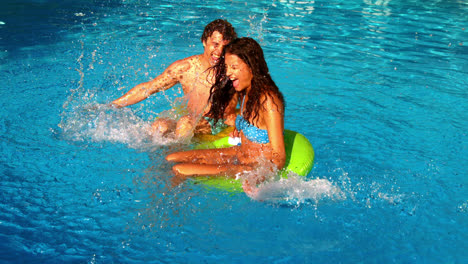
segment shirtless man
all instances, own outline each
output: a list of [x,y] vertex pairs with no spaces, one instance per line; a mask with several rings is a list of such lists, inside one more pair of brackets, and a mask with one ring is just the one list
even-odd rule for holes
[[224,46],[237,37],[237,34],[231,24],[225,20],[217,19],[208,24],[205,28],[201,39],[204,49],[204,53],[176,61],[169,66],[163,73],[152,80],[138,85],[131,89],[126,94],[112,102],[112,105],[119,108],[137,103],[147,98],[152,94],[169,89],[178,83],[181,84],[184,94],[187,98],[187,106],[188,114],[182,117],[178,121],[165,118],[159,118],[155,120],[151,127],[150,134],[157,133],[164,134],[175,129],[175,133],[176,137],[187,137],[196,126],[202,130],[210,129],[209,124],[204,118],[201,118],[198,124],[196,122],[200,117],[208,112],[207,106],[210,93],[210,89],[214,80],[214,75],[208,69],[216,63],[221,55]]

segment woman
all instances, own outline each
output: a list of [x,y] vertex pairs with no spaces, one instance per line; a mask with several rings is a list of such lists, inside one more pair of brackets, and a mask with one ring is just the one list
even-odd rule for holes
[[[178,162],[173,169],[179,181],[188,177],[201,176],[217,176],[234,177],[240,173],[253,170],[260,165],[260,160],[270,162],[278,169],[283,169],[286,158],[283,134],[284,126],[284,101],[283,96],[271,77],[260,45],[254,40],[250,38],[241,38],[235,40],[225,47],[218,63],[214,66],[216,77],[216,81],[210,92],[211,108],[208,114],[216,120],[224,118],[225,109],[240,100],[240,112],[235,121],[236,128],[234,132],[235,136],[240,136],[242,144],[228,148],[195,150],[172,153],[165,158],[169,161]],[[257,184],[265,179],[260,177],[253,182],[244,182],[244,189],[247,193]]]

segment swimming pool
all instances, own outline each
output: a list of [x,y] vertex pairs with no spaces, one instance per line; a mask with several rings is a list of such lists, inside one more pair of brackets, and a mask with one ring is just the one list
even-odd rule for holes
[[[468,258],[468,139],[468,69],[467,28],[468,6],[465,1],[394,1],[386,0],[340,1],[197,1],[29,1],[6,1],[0,11],[1,149],[0,166],[0,262],[79,263],[253,263],[464,263]],[[273,77],[287,100],[285,127],[301,132],[313,143],[316,155],[315,165],[306,181],[295,179],[263,187],[262,196],[255,200],[245,195],[206,190],[200,185],[183,184],[177,188],[169,188],[170,168],[162,156],[181,145],[147,138],[145,128],[158,113],[171,108],[171,101],[180,95],[180,88],[171,89],[140,104],[116,111],[99,105],[117,98],[134,85],[154,77],[173,61],[203,51],[199,39],[205,24],[217,18],[229,19],[241,36],[251,36],[261,43]]]

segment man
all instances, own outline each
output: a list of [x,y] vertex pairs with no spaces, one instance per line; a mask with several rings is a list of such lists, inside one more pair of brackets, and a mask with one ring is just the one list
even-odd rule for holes
[[211,87],[214,81],[214,76],[212,72],[207,70],[219,60],[224,46],[237,37],[237,34],[231,24],[225,20],[217,19],[208,24],[205,28],[201,40],[205,51],[201,54],[192,56],[172,63],[163,73],[152,80],[138,85],[133,88],[124,95],[112,102],[113,106],[120,108],[140,102],[155,93],[169,89],[178,83],[181,84],[184,94],[187,98],[187,114],[183,116],[178,120],[172,120],[168,118],[159,118],[155,120],[151,127],[150,134],[157,133],[163,134],[175,130],[176,137],[187,137],[196,126],[199,128],[210,128],[207,120],[199,117],[208,112],[207,106]]

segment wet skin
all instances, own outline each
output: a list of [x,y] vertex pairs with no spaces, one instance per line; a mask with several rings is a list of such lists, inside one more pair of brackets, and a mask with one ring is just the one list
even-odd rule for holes
[[[282,104],[280,100],[274,96],[264,95],[266,100],[262,109],[259,114],[259,119],[253,124],[262,129],[267,129],[270,143],[261,144],[250,141],[240,132],[242,143],[240,146],[234,146],[229,148],[217,149],[192,150],[181,152],[172,153],[165,158],[169,161],[180,163],[173,166],[173,170],[176,175],[176,182],[178,183],[188,177],[214,175],[230,177],[234,177],[239,173],[246,171],[251,171],[254,167],[258,165],[258,157],[262,157],[276,165],[278,169],[283,169],[286,157],[283,134],[284,127],[283,112],[278,109],[282,109]],[[249,93],[252,88],[251,83],[253,77],[251,69],[238,56],[227,53],[225,56],[226,70],[226,74],[233,82],[233,86],[237,92],[245,92],[246,96],[244,100],[244,104],[248,102]],[[251,183],[244,184],[244,190],[252,189],[258,182]],[[262,181],[261,177],[256,180]],[[248,121],[252,123],[253,119]]]
[[[137,103],[147,98],[152,94],[169,89],[178,83],[180,83],[187,100],[187,106],[188,114],[178,121],[166,119],[157,119],[152,125],[151,133],[159,132],[163,134],[175,128],[175,134],[179,137],[185,137],[196,126],[200,116],[204,114],[208,111],[208,104],[209,92],[215,76],[207,69],[218,61],[223,48],[227,43],[220,32],[216,31],[203,42],[204,50],[202,54],[192,56],[172,63],[163,73],[152,80],[138,85],[133,88],[124,95],[112,102],[113,105],[120,108]],[[209,124],[203,119],[199,119],[206,126]]]

